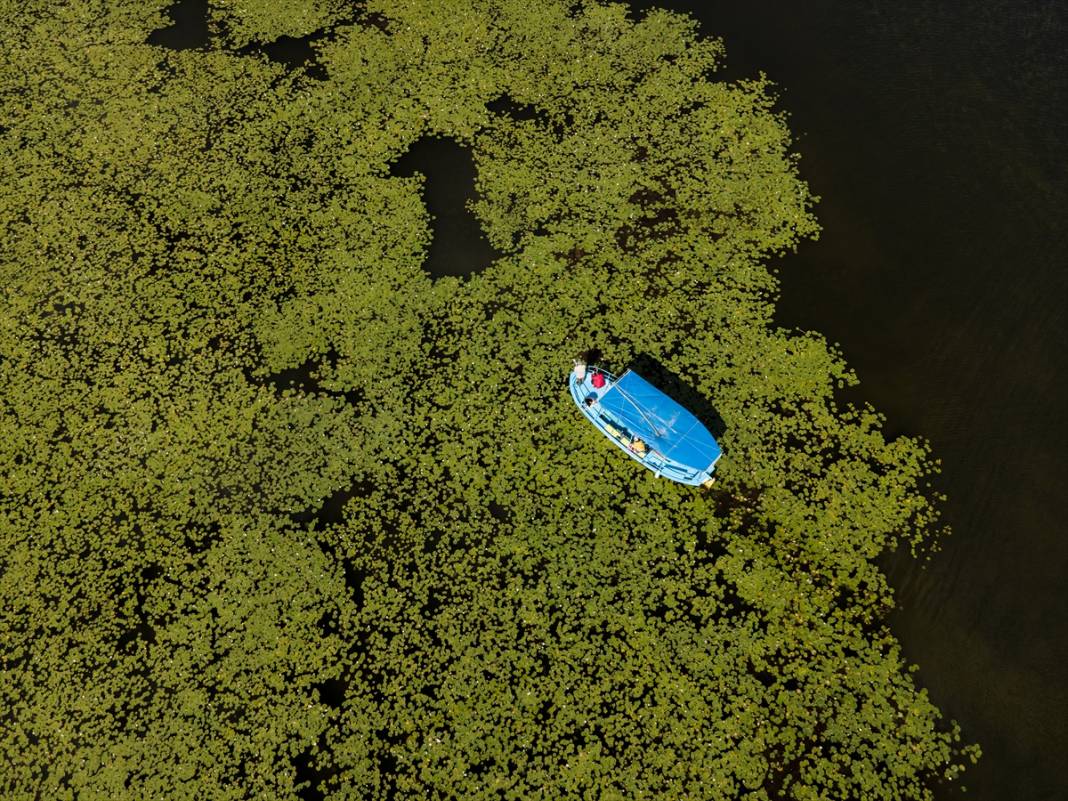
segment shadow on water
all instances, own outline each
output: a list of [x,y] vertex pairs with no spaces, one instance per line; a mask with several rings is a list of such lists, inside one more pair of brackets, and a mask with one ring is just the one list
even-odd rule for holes
[[423,198],[431,217],[433,237],[424,267],[432,277],[472,275],[480,272],[501,256],[487,241],[477,220],[467,207],[467,203],[476,199],[475,185],[476,171],[470,150],[451,138],[423,137],[412,145],[408,152],[392,165],[391,174],[398,177],[410,177],[420,172],[425,178]]
[[694,414],[716,439],[720,440],[727,430],[727,424],[714,405],[687,380],[665,366],[657,358],[645,353],[637,354],[632,364],[633,370]]

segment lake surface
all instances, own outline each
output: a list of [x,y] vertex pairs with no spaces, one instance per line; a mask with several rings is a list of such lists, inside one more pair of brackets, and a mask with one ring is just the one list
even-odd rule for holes
[[[655,5],[688,12],[700,20],[703,32],[725,38],[729,78],[767,73],[778,85],[802,154],[801,173],[823,199],[816,211],[825,229],[820,240],[779,261],[783,291],[777,320],[786,327],[817,330],[839,344],[863,383],[849,398],[869,400],[888,416],[889,433],[922,433],[945,463],[939,487],[950,495],[944,511],[955,532],[926,563],[898,553],[884,560],[900,604],[890,623],[932,698],[985,752],[980,765],[966,774],[967,795],[956,786],[941,793],[945,799],[1054,801],[1068,788],[1068,611],[1065,489],[1068,483],[1066,282],[1068,189],[1068,15],[1065,0],[964,0],[952,4],[930,0],[752,0],[746,3],[641,0],[630,4],[637,10]],[[418,171],[429,177],[424,197],[437,220],[428,269],[435,275],[461,274],[484,267],[494,255],[462,205],[472,192],[472,164],[453,142],[426,139],[397,164],[398,175]],[[205,46],[204,0],[180,0],[174,26],[158,36],[158,43],[176,47]],[[306,44],[293,40],[266,54],[287,63],[306,59]]]
[[486,239],[476,218],[467,208],[467,203],[475,199],[476,168],[470,150],[452,138],[424,137],[416,142],[391,166],[391,175],[411,176],[417,173],[424,177],[422,197],[431,219],[433,236],[423,266],[432,277],[461,276],[480,272],[501,256]]
[[823,199],[816,211],[825,229],[820,239],[779,262],[783,287],[778,319],[783,326],[817,330],[840,345],[863,383],[850,397],[866,398],[887,415],[889,432],[924,434],[944,463],[939,487],[950,496],[944,510],[954,532],[926,564],[899,553],[884,560],[900,606],[890,623],[935,703],[984,749],[984,758],[964,779],[969,791],[947,790],[944,798],[990,801],[1062,799],[1068,791],[1068,622],[1066,492],[1068,485],[1066,288],[1068,191],[1068,30],[1066,4],[1028,0],[947,3],[912,0],[752,0],[748,2],[634,2],[634,8],[660,6],[688,12],[701,21],[701,31],[725,39],[730,77],[766,74],[777,83],[802,155],[801,172]]

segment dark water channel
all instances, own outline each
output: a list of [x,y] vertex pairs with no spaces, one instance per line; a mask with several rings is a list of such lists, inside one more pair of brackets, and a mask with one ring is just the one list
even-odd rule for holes
[[890,623],[935,703],[961,724],[966,738],[981,743],[985,758],[966,776],[967,793],[943,791],[945,799],[1052,801],[1068,797],[1068,617],[1066,503],[1068,464],[1066,353],[1068,154],[1068,16],[1065,3],[1030,0],[943,3],[926,0],[753,0],[747,3],[677,1],[646,3],[689,12],[699,19],[704,33],[724,37],[731,77],[766,73],[777,82],[803,157],[801,172],[823,199],[817,210],[824,228],[821,240],[780,261],[783,292],[777,320],[784,326],[818,330],[839,343],[863,382],[854,396],[868,399],[888,415],[891,433],[923,433],[943,460],[942,490],[950,496],[944,512],[954,531],[925,565],[899,553],[884,560],[900,606]]
[[409,149],[391,168],[391,175],[410,176],[418,172],[424,176],[423,201],[432,218],[432,239],[424,266],[433,277],[462,276],[482,271],[501,255],[487,241],[476,218],[466,209],[466,203],[474,198],[476,171],[470,150],[447,138],[424,137],[414,143]]

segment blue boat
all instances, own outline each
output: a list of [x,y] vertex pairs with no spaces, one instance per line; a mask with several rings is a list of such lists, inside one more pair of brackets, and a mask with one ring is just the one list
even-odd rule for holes
[[571,395],[582,413],[610,440],[631,457],[656,474],[680,483],[695,486],[710,486],[714,480],[712,475],[722,450],[713,436],[693,414],[634,372],[628,370],[618,377],[598,368],[591,368],[579,361],[568,377]]

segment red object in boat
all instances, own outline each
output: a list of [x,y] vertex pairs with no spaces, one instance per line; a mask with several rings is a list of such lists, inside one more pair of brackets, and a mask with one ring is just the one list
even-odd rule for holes
[[602,373],[598,372],[593,372],[591,379],[593,387],[599,389],[604,387],[606,382],[604,377]]

